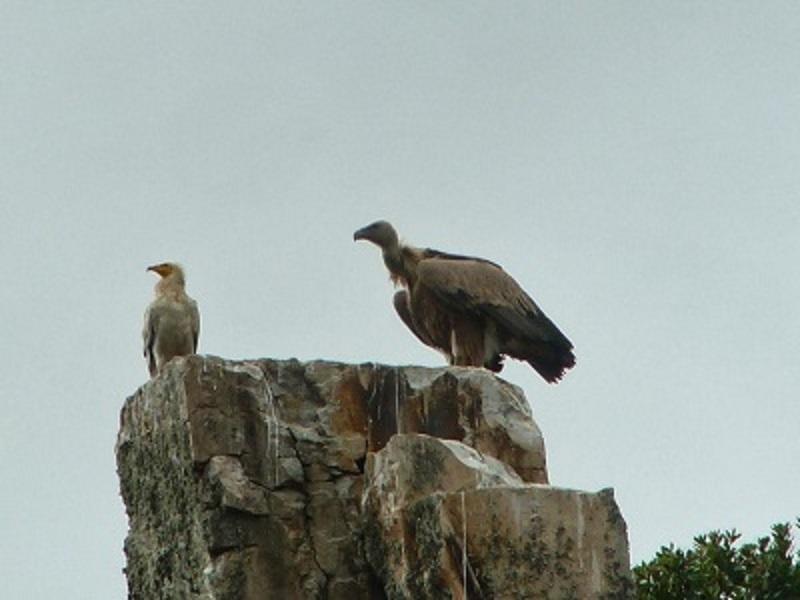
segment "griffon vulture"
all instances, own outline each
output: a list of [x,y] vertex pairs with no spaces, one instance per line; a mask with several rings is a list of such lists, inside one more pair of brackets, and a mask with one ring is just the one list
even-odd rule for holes
[[572,344],[511,276],[498,265],[485,259],[458,255],[401,244],[392,225],[385,221],[378,221],[354,232],[354,240],[368,240],[381,248],[384,262],[394,283],[404,288],[394,294],[394,306],[399,316],[419,340],[443,353],[451,365],[477,366],[500,372],[504,355],[527,362],[548,382],[557,382],[575,363]]
[[197,349],[200,324],[200,319],[197,303],[185,293],[185,278],[182,268],[174,263],[163,263],[148,267],[146,271],[153,271],[161,277],[155,287],[156,297],[145,311],[143,332],[144,352],[151,378],[156,376],[167,362],[176,356],[182,356],[195,353]]

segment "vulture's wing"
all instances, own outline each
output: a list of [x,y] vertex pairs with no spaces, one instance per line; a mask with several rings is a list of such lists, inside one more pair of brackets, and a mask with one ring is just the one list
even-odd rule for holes
[[495,264],[488,261],[463,258],[454,259],[439,257],[420,261],[417,268],[418,284],[426,288],[452,310],[490,320],[495,324],[503,345],[501,351],[521,360],[527,360],[547,381],[556,381],[564,371],[574,365],[571,343],[513,278]]
[[405,324],[414,334],[420,341],[426,345],[436,347],[429,338],[414,322],[409,303],[409,296],[407,290],[400,290],[395,293],[393,299],[393,305],[398,315]]
[[395,309],[399,316],[420,341],[444,354],[450,364],[452,359],[451,350],[451,326],[449,317],[439,306],[440,304],[432,293],[417,286],[412,303],[412,295],[406,290],[401,290],[395,293],[393,301]]
[[497,319],[500,323],[521,334],[533,337],[548,337],[548,329],[541,320],[544,315],[538,307],[513,278],[494,263],[480,260],[435,258],[421,261],[417,268],[418,282],[432,292],[445,304],[458,311]]
[[483,258],[449,253],[431,248],[420,249],[422,259],[439,259],[459,261],[467,261],[491,265],[502,270],[502,267],[498,264]]

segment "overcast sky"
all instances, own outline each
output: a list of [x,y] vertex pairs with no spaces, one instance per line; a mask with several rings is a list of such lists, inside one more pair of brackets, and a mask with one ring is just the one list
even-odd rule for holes
[[155,279],[144,267],[168,259],[182,261],[202,314],[200,351],[230,358],[272,357],[440,366],[440,355],[420,345],[392,312],[391,287],[376,248],[352,242],[352,231],[378,218],[388,219],[412,243],[488,257],[504,266],[575,343],[578,365],[559,386],[548,386],[523,364],[509,364],[502,376],[524,388],[545,437],[552,483],[589,490],[613,486],[628,526],[634,562],[650,558],[663,543],[689,544],[693,535],[715,528],[740,528],[750,539],[800,514],[800,448],[798,262],[800,255],[800,6],[793,2],[427,3],[7,1],[0,3],[0,399],[0,580],[7,598],[124,598],[122,543],[128,526],[118,489],[113,451],[122,401],[147,380],[139,330]]

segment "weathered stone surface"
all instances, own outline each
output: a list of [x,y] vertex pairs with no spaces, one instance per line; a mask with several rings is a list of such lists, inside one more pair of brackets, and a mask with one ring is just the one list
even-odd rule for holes
[[[364,478],[365,462],[370,461],[369,473],[385,473],[375,465],[396,464],[396,452],[387,452],[415,438],[434,440],[454,456],[447,476],[425,486],[426,478],[418,476],[435,467],[423,454],[417,457],[418,470],[407,473],[400,513],[407,514],[407,507],[437,498],[441,526],[460,526],[449,515],[451,494],[464,490],[469,513],[479,505],[472,495],[506,487],[528,489],[527,483],[547,483],[543,440],[521,391],[485,371],[467,368],[425,369],[315,362],[261,360],[233,362],[211,357],[192,356],[173,360],[162,373],[128,398],[122,411],[116,458],[131,529],[125,544],[130,598],[282,599],[419,597],[398,595],[392,580],[368,564],[365,545],[380,540],[379,518],[365,519],[365,514],[378,515],[386,509],[372,491],[377,483]],[[470,565],[480,565],[480,554],[470,544]],[[529,572],[515,562],[523,556],[507,558],[519,574]],[[571,537],[575,544],[589,544],[584,536]],[[510,516],[499,511],[495,517],[502,521]],[[487,585],[476,570],[476,582]],[[512,506],[522,514],[528,508]],[[499,499],[490,505],[503,507]]]
[[590,493],[525,483],[502,463],[458,442],[416,434],[394,436],[387,446],[368,460],[365,476],[368,486],[364,494],[365,546],[369,563],[383,584],[389,598],[628,598],[631,594],[626,528],[610,490]]

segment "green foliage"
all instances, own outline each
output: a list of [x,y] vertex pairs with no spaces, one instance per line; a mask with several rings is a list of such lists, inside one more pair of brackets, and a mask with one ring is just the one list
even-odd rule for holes
[[[692,549],[684,551],[673,546],[662,547],[653,560],[641,564],[633,569],[639,600],[800,600],[800,551],[793,553],[791,525],[777,524],[772,527],[771,537],[760,538],[758,542],[736,546],[741,536],[735,530],[723,532],[716,531],[696,537]],[[800,518],[796,525],[800,529]]]

